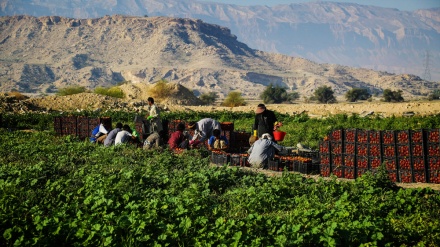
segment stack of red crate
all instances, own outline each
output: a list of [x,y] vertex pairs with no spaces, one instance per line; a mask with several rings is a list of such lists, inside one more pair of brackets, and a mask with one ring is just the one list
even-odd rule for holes
[[346,129],[344,132],[344,151],[345,149],[344,158],[344,177],[350,179],[352,179],[356,178],[356,156],[357,148],[359,147],[356,142],[357,133],[357,129]]
[[327,140],[325,141],[320,142],[319,146],[320,166],[320,170],[321,176],[326,177],[330,176],[331,169],[330,150],[330,141]]
[[410,136],[411,150],[410,148],[411,156],[411,166],[413,177],[413,182],[428,182],[427,177],[426,168],[425,145],[423,130],[410,130]]
[[440,183],[440,130],[438,129],[432,129],[427,131],[426,140],[427,138],[427,153],[428,169],[427,169],[429,176],[429,182],[434,183]]
[[361,176],[369,170],[369,166],[368,151],[367,153],[365,152],[367,147],[368,147],[369,140],[368,131],[359,129],[357,132],[356,143],[358,147],[356,150],[356,177],[360,177]]
[[337,129],[332,131],[330,135],[331,157],[331,173],[336,176],[340,178],[344,178],[344,155],[343,147],[344,149],[343,142],[343,130],[341,129]]

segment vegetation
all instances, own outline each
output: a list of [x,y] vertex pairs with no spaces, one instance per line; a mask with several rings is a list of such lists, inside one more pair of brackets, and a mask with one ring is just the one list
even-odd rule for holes
[[18,100],[24,100],[28,98],[28,97],[19,92],[16,91],[12,91],[6,94],[9,96],[13,96]]
[[428,100],[440,100],[440,90],[438,89],[434,90],[430,95],[429,93]]
[[352,89],[346,92],[345,97],[349,102],[355,102],[359,100],[366,100],[370,98],[371,98],[372,95],[369,93],[368,89],[362,88],[352,88]]
[[170,87],[168,81],[164,79],[160,79],[162,80],[157,81],[154,85],[150,90],[151,97],[160,99],[165,98],[169,95],[170,95]]
[[82,86],[74,85],[72,86],[70,86],[58,89],[58,93],[57,91],[56,95],[61,96],[65,96],[70,95],[77,94],[81,93],[86,92],[86,88]]
[[125,95],[121,88],[117,87],[112,87],[108,88],[104,87],[99,87],[95,88],[94,93],[102,95],[104,95],[117,98],[124,98],[125,96]]
[[404,98],[402,96],[402,90],[394,91],[389,89],[385,89],[383,93],[383,100],[386,102],[403,102],[404,100]]
[[241,106],[246,105],[246,103],[240,92],[230,92],[227,96],[222,104],[223,106],[232,107]]
[[203,102],[204,105],[210,105],[214,104],[218,97],[218,94],[215,92],[208,92],[210,93],[205,93],[201,95],[200,95],[199,99]]
[[334,95],[334,91],[328,86],[320,86],[315,90],[313,95],[311,98],[311,100],[315,100],[321,103],[335,103],[336,101],[336,99]]
[[49,132],[28,132],[0,130],[0,189],[0,220],[1,246],[225,246],[436,246],[440,241],[440,221],[439,215],[440,194],[432,189],[401,189],[385,180],[386,176],[366,174],[352,182],[339,181],[334,177],[329,180],[316,180],[305,178],[297,174],[285,173],[280,177],[270,177],[236,168],[211,167],[204,151],[188,151],[178,155],[168,152],[147,151],[131,146],[107,148],[78,140],[71,136],[55,137]]
[[286,88],[277,85],[273,86],[273,84],[269,84],[260,96],[264,103],[269,104],[276,104],[280,103],[291,102],[299,98],[299,93],[295,92],[288,93]]

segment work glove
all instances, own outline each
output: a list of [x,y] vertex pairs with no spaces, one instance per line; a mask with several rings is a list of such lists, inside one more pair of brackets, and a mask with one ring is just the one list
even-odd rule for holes
[[153,117],[154,116],[149,116],[148,115],[147,120],[151,120]]

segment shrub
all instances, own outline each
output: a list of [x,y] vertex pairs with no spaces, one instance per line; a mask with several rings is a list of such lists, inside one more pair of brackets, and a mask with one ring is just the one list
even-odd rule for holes
[[124,98],[125,95],[123,91],[118,87],[112,87],[108,88],[102,87],[97,87],[96,89],[95,87],[94,93],[102,95],[104,95],[117,98]]
[[18,100],[23,100],[28,98],[28,97],[19,92],[15,91],[11,91],[13,92],[9,92],[8,95],[9,96],[13,96]]
[[434,90],[430,95],[429,93],[428,100],[439,100],[440,98],[440,90],[438,89],[436,90]]
[[336,101],[336,99],[334,95],[334,91],[328,86],[320,86],[314,91],[314,95],[310,98],[313,100],[316,100],[321,103],[335,103]]
[[221,104],[224,106],[233,107],[246,105],[244,98],[242,97],[240,92],[230,92],[227,96],[223,103]]
[[69,86],[64,88],[60,88],[56,94],[56,95],[60,96],[64,96],[76,94],[85,92],[86,91],[85,87],[80,86],[76,85],[72,85],[74,86]]
[[214,103],[218,97],[218,94],[215,92],[208,92],[210,93],[206,93],[199,96],[201,97],[199,97],[201,101],[202,101],[204,105],[210,105]]
[[153,98],[166,98],[169,94],[170,96],[170,87],[167,80],[163,79],[157,81],[154,85],[150,90],[150,93]]
[[394,91],[393,91],[389,89],[385,89],[383,93],[383,100],[386,102],[403,102],[404,100],[404,98],[402,96],[402,90]]
[[277,103],[290,102],[295,100],[299,98],[299,94],[296,92],[288,93],[286,88],[277,85],[273,87],[273,84],[269,84],[260,96],[264,103],[269,104]]
[[371,94],[369,93],[368,89],[362,88],[352,88],[352,89],[346,92],[345,96],[348,102],[355,102],[358,100],[366,100],[370,98],[371,98]]

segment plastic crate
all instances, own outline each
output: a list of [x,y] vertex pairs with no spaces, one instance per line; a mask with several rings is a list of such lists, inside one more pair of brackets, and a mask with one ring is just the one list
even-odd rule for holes
[[425,163],[425,161],[424,157],[412,157],[411,162],[412,168],[414,171],[425,170],[427,167]]
[[440,143],[440,130],[438,129],[428,129],[430,130],[426,130],[427,142],[430,143]]
[[383,163],[384,163],[387,170],[397,170],[397,163],[395,158],[384,158]]
[[440,184],[440,170],[429,170],[428,172],[429,176],[428,180],[431,184],[432,183]]
[[375,169],[379,167],[382,163],[382,159],[379,157],[373,156],[375,157],[369,157],[369,166],[371,169]]
[[229,162],[229,158],[230,156],[226,154],[224,154],[212,153],[211,160],[211,162],[217,165],[227,165]]
[[281,162],[277,159],[275,160],[269,160],[268,163],[268,170],[277,171],[279,171],[280,163]]
[[341,154],[335,154],[331,156],[331,160],[332,164],[331,162],[332,167],[335,166],[340,166],[344,165],[343,162],[344,162],[343,157],[343,155]]
[[230,157],[230,165],[233,166],[240,166],[241,162],[241,156],[237,154],[231,154]]
[[356,171],[356,178],[360,177],[371,170],[368,169],[366,168],[357,168]]
[[311,162],[300,162],[299,168],[299,172],[305,174],[319,174],[319,164]]
[[342,166],[337,166],[333,167],[332,165],[332,171],[331,173],[337,177],[340,178],[344,178],[344,168],[346,167]]
[[379,131],[372,130],[368,131],[368,142],[371,144],[380,144],[381,142],[381,132]]
[[359,143],[368,143],[368,131],[366,130],[359,130],[357,131],[356,142]]
[[413,181],[419,183],[424,183],[428,182],[426,175],[426,171],[424,170],[413,170]]
[[328,141],[322,141],[321,143],[320,141],[319,148],[319,152],[322,154],[329,154],[330,152],[330,142]]
[[381,154],[381,145],[379,144],[369,144],[368,151],[368,155],[370,156],[379,157],[383,156]]
[[344,169],[344,177],[347,179],[354,179],[356,178],[356,174],[355,169],[354,167],[349,167],[345,166]]
[[396,131],[396,142],[399,144],[409,144],[410,142],[410,134],[409,130],[398,130],[400,131]]
[[336,142],[342,142],[343,140],[343,130],[341,129],[336,129],[338,130],[333,130],[330,135],[330,140]]
[[356,143],[346,143],[348,142],[344,143],[344,147],[345,145],[344,149],[346,154],[348,154],[352,155],[356,154]]
[[343,147],[342,143],[338,142],[331,142],[331,153],[334,154],[342,154],[343,152]]
[[433,157],[440,157],[440,148],[439,144],[435,143],[428,143],[427,152],[428,152],[428,156]]
[[331,166],[326,164],[321,164],[320,167],[320,175],[324,177],[329,177],[331,172]]
[[356,145],[356,155],[361,156],[368,156],[368,144],[364,143],[360,143]]
[[396,157],[396,145],[394,144],[383,144],[382,147],[382,154],[384,158],[386,157],[390,158],[388,157]]
[[355,167],[355,157],[357,156],[353,155],[345,155],[344,158],[344,165],[347,167]]
[[424,141],[424,135],[423,130],[410,130],[410,137],[411,143],[423,143]]
[[411,170],[411,158],[409,157],[398,157],[398,161],[399,169],[402,170]]
[[357,156],[356,159],[356,167],[359,168],[364,169],[368,169],[369,167],[369,161],[367,156]]
[[240,165],[242,167],[250,167],[250,165],[248,161],[248,156],[247,154],[243,154],[242,156],[241,154]]
[[[399,175],[398,170],[387,170],[388,175],[389,179],[393,182],[398,182],[399,180]],[[374,175],[376,175],[378,171],[378,169],[372,169],[371,172]]]
[[385,144],[394,144],[396,143],[395,132],[396,131],[390,130],[386,130],[382,132],[382,142]]
[[424,147],[423,143],[411,143],[411,156],[415,156],[420,157],[424,156]]
[[357,129],[346,129],[344,132],[345,138],[344,142],[349,142],[353,143],[357,141],[356,140]]
[[428,165],[427,169],[432,170],[440,170],[440,157],[428,157],[427,162],[428,162],[427,166]]
[[411,183],[413,182],[413,178],[411,170],[399,170],[399,182],[404,183]]
[[323,165],[330,165],[331,163],[330,159],[330,155],[328,154],[320,154],[320,163]]

